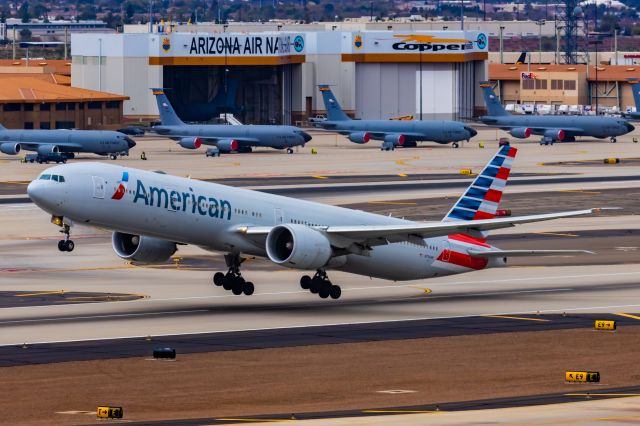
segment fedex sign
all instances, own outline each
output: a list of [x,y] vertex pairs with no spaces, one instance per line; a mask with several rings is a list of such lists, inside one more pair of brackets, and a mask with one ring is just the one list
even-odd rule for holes
[[533,72],[521,72],[521,80],[533,80],[537,77],[536,76]]

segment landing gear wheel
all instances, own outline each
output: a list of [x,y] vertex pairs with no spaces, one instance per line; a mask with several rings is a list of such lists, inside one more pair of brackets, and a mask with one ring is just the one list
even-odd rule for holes
[[309,288],[310,293],[316,294],[319,292],[322,285],[322,278],[316,276],[311,280],[311,284]]
[[453,148],[459,148],[459,146],[458,142],[453,142],[452,145]]
[[58,247],[59,251],[63,252],[66,251],[66,242],[65,240],[62,240],[58,241]]
[[224,273],[220,272],[216,272],[214,275],[213,279],[213,283],[217,286],[222,286],[224,283],[225,277]]
[[311,283],[312,283],[312,279],[310,276],[306,275],[303,275],[300,280],[300,284],[301,288],[306,290],[310,289]]
[[222,285],[225,290],[231,290],[233,287],[235,276],[231,273],[230,272],[226,274],[224,278],[223,285]]
[[339,299],[341,295],[341,287],[337,285],[331,285],[329,292],[330,297],[333,299]]
[[289,154],[293,154],[293,152],[294,152],[292,148],[287,148],[287,153]]
[[320,288],[318,293],[321,298],[325,299],[329,297],[330,293],[331,284],[328,282],[324,282]]
[[110,159],[113,160],[117,160],[117,155],[115,154],[110,154]]
[[611,137],[610,140],[611,143],[616,143],[617,141],[616,137]]
[[71,240],[67,240],[66,243],[66,251],[68,252],[72,252],[74,249],[75,245],[73,241]]
[[255,289],[254,284],[251,282],[245,282],[243,286],[243,293],[248,296],[249,296],[253,294]]

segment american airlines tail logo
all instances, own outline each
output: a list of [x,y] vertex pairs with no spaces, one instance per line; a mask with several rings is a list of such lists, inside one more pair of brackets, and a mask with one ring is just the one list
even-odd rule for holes
[[122,172],[122,177],[116,190],[112,196],[111,198],[115,200],[119,200],[123,198],[126,192],[129,178],[129,175],[127,171]]

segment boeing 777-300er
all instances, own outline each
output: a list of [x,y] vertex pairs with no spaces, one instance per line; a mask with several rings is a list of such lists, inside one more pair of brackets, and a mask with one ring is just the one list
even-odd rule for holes
[[636,110],[624,113],[623,116],[636,120],[640,119],[640,82],[636,79],[629,79],[629,83],[631,84],[632,88],[632,92],[634,100]]
[[576,136],[589,136],[601,139],[609,137],[611,142],[616,142],[616,136],[624,135],[634,130],[634,126],[621,118],[598,116],[575,116],[511,115],[503,107],[499,99],[495,94],[489,82],[480,82],[488,115],[480,117],[479,120],[488,126],[497,127],[507,131],[514,137],[521,139],[527,138],[533,134],[542,136],[540,144],[547,145],[562,141],[575,141]]
[[458,141],[469,140],[477,134],[476,130],[471,127],[456,121],[388,120],[352,120],[345,114],[328,85],[318,85],[322,94],[327,116],[327,120],[314,120],[313,124],[324,129],[333,131],[347,136],[350,141],[361,145],[372,139],[384,141],[380,150],[393,150],[398,146],[415,147],[419,141],[430,141],[442,144],[452,143],[452,146],[458,148]]
[[114,160],[120,155],[128,155],[129,149],[137,145],[132,139],[122,133],[114,131],[80,130],[65,130],[61,129],[51,130],[7,129],[0,125],[0,152],[10,155],[17,155],[23,150],[37,152],[39,157],[45,162],[51,157],[67,159],[74,158],[75,153],[87,152],[102,155],[108,155]]
[[268,147],[276,149],[286,149],[288,153],[293,153],[293,147],[303,145],[311,140],[311,136],[298,127],[282,125],[195,125],[185,124],[176,114],[163,89],[151,89],[156,98],[160,117],[161,125],[153,126],[151,130],[161,135],[165,135],[174,140],[178,141],[179,145],[188,149],[197,149],[203,144],[216,146],[221,153],[239,152],[251,152],[252,147]]
[[577,250],[501,250],[485,241],[489,231],[525,223],[590,214],[594,209],[516,217],[494,218],[517,150],[506,145],[499,150],[442,220],[438,222],[417,222],[212,183],[101,163],[89,163],[53,166],[28,185],[28,196],[41,208],[52,215],[52,222],[62,227],[65,238],[57,243],[60,251],[72,251],[75,244],[68,237],[73,223],[113,230],[112,247],[120,258],[142,263],[165,262],[175,253],[179,244],[193,244],[210,251],[224,252],[228,271],[214,273],[213,283],[237,294],[252,295],[255,286],[243,278],[239,270],[245,256],[263,257],[280,266],[306,271],[316,271],[314,276],[302,275],[300,285],[323,298],[340,298],[341,286],[332,284],[327,275],[327,270],[338,270],[360,275],[396,281],[415,280],[460,273],[505,265],[509,256],[564,255],[586,252]]

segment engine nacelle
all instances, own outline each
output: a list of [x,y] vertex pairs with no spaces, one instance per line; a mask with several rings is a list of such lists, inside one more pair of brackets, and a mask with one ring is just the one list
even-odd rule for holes
[[180,139],[179,144],[182,147],[188,149],[199,149],[202,144],[202,140],[198,137],[186,137]]
[[357,132],[349,134],[348,139],[352,142],[359,144],[363,144],[367,143],[371,139],[371,135],[367,132]]
[[512,136],[521,139],[525,139],[530,137],[533,131],[529,128],[514,128],[509,131],[509,132]]
[[405,144],[406,138],[404,135],[398,134],[386,134],[384,138],[384,143],[387,144],[393,144],[393,146],[402,146]]
[[226,153],[234,151],[238,151],[239,147],[239,144],[237,140],[233,139],[223,139],[218,141],[216,145],[220,151]]
[[566,135],[564,130],[558,129],[549,129],[544,132],[544,137],[555,141],[562,141],[564,140]]
[[47,156],[47,155],[59,153],[59,148],[55,145],[48,144],[44,145],[39,145],[37,149],[37,153],[43,156]]
[[1,144],[0,145],[0,152],[10,155],[14,155],[18,154],[21,150],[21,146],[19,143],[11,142],[5,142]]
[[112,233],[112,246],[117,255],[121,258],[144,263],[156,263],[163,262],[169,259],[177,250],[176,244],[170,241],[144,236],[134,235],[117,232]]
[[293,224],[285,224],[274,227],[269,233],[266,240],[266,249],[268,256],[272,262],[286,267],[298,269],[309,270],[319,269],[327,264],[331,258],[333,253],[330,242],[326,236],[318,231],[303,225]]

